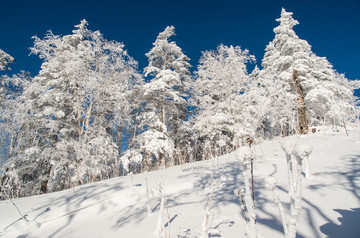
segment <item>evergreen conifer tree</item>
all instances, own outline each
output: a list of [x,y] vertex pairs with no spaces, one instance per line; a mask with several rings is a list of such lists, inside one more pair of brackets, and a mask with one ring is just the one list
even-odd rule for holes
[[146,105],[144,114],[144,127],[147,130],[141,134],[139,138],[142,152],[146,155],[148,166],[154,162],[164,168],[168,162],[173,163],[175,147],[178,141],[178,131],[186,115],[186,102],[184,92],[184,81],[189,73],[189,59],[175,43],[169,39],[175,35],[174,26],[168,26],[165,30],[158,35],[153,47],[146,55],[150,64],[144,70],[146,76],[150,75],[154,77],[150,82],[144,85],[144,98]]

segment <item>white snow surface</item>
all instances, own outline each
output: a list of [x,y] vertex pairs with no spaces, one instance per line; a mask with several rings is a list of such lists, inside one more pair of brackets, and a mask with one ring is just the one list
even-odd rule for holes
[[[0,237],[151,237],[158,237],[156,230],[161,199],[157,184],[162,184],[166,201],[163,217],[168,237],[201,237],[202,224],[211,191],[214,187],[211,211],[212,218],[209,231],[216,237],[245,237],[245,230],[239,198],[234,194],[234,190],[242,187],[243,179],[241,159],[245,150],[241,149],[227,155],[208,161],[187,164],[162,170],[112,179],[85,185],[54,193],[17,199],[13,201],[30,222],[24,221],[10,201],[0,201]],[[288,186],[285,154],[281,148],[279,141],[292,140],[299,144],[306,144],[312,147],[310,162],[312,173],[312,180],[303,179],[303,191],[302,210],[297,227],[298,232],[297,237],[360,237],[360,162],[359,130],[350,131],[348,137],[344,132],[323,134],[319,133],[298,137],[280,138],[251,147],[255,154],[254,167],[255,205],[258,232],[261,237],[284,237],[279,213],[270,190],[265,188],[265,179],[271,176],[276,179],[280,198],[287,214],[289,210]],[[147,183],[149,187],[150,206],[152,213],[148,214]],[[213,185],[211,185],[211,170],[213,170]]]

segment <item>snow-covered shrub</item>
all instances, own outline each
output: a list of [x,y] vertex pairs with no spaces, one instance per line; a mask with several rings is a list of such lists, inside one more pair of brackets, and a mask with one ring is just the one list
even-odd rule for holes
[[142,162],[143,160],[143,156],[141,153],[134,149],[130,149],[125,152],[125,154],[121,157],[121,161],[122,175],[126,174],[130,172],[137,172],[141,171]]

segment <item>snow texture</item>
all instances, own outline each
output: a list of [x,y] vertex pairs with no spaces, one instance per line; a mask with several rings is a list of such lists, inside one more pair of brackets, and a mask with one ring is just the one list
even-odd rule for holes
[[[157,190],[159,181],[166,191],[166,203],[163,210],[168,209],[169,218],[163,219],[166,229],[170,228],[169,237],[199,237],[202,233],[202,223],[209,196],[212,161],[204,161],[191,164],[169,168],[164,170],[117,178],[84,185],[58,192],[13,200],[29,223],[24,221],[9,200],[0,202],[0,212],[7,215],[0,218],[0,231],[3,238],[20,236],[37,237],[74,237],[118,237],[119,235],[127,237],[158,237],[156,230],[162,196]],[[312,163],[313,179],[302,181],[303,190],[302,209],[297,222],[297,233],[299,237],[323,237],[338,233],[345,237],[359,237],[360,231],[357,224],[359,200],[359,162],[360,148],[356,142],[359,137],[359,130],[349,130],[349,137],[344,132],[336,133],[331,132],[311,134],[298,138],[291,137],[287,140],[297,140],[297,144],[307,144],[313,147],[312,155],[317,158]],[[284,162],[285,153],[276,155],[272,152],[282,150],[276,140],[252,146],[256,157],[254,177],[257,223],[258,233],[263,237],[284,237],[281,218],[278,205],[274,205],[273,192],[264,187],[264,178],[274,177],[265,181],[274,188],[276,178],[277,199],[283,204],[284,213],[289,215],[288,185],[286,172],[287,168]],[[241,158],[243,151],[237,151],[219,158],[219,169],[214,169],[214,183],[220,182],[224,185],[213,191],[212,204],[213,221],[207,234],[220,233],[221,237],[245,236],[246,231],[239,204],[239,199],[233,192],[243,178],[241,165],[235,157]],[[146,182],[147,179],[152,214],[148,215],[148,201]]]

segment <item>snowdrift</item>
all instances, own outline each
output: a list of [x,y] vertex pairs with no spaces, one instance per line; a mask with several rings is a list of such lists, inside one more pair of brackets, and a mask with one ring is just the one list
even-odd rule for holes
[[[158,220],[161,203],[161,188],[164,193],[163,226],[168,237],[200,237],[202,233],[202,224],[212,187],[213,193],[209,226],[210,237],[245,237],[245,230],[239,198],[234,194],[234,190],[242,186],[241,150],[207,161],[169,168],[164,170],[126,176],[77,187],[65,191],[13,200],[28,222],[23,219],[9,200],[0,202],[0,237],[7,237],[157,237]],[[294,140],[298,143],[305,143],[311,145],[313,149],[310,159],[311,180],[303,178],[303,207],[298,224],[298,237],[360,237],[360,227],[358,223],[360,216],[360,136],[358,131],[350,131],[349,136],[344,133],[311,134],[299,137],[297,136],[265,142],[252,148],[256,155],[254,167],[255,207],[256,207],[258,232],[263,237],[284,237],[279,213],[270,190],[266,189],[264,179],[272,176],[276,178],[279,197],[286,211],[289,212],[289,203],[287,175],[285,154],[279,142],[283,140]]]

